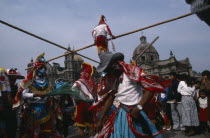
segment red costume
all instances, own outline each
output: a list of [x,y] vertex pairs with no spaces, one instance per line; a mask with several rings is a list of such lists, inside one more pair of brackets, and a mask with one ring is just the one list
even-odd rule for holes
[[[73,85],[73,89],[79,89],[81,94],[88,98],[91,102],[91,100],[93,101],[95,96],[94,95],[95,87],[95,83],[92,77],[93,72],[93,68],[90,64],[86,63],[83,63],[82,65],[83,69],[81,73],[81,75],[80,79],[76,81]],[[93,127],[93,112],[87,109],[89,109],[91,105],[91,103],[90,102],[82,101],[83,100],[78,100],[77,103],[76,111],[75,116],[76,114],[75,119],[76,125],[79,127]]]
[[109,27],[105,22],[105,17],[106,16],[102,15],[99,22],[98,26],[94,28],[93,33],[92,31],[92,35],[94,39],[96,46],[97,44],[98,49],[104,50],[105,51],[109,51],[108,48],[107,34],[113,37],[112,33]]

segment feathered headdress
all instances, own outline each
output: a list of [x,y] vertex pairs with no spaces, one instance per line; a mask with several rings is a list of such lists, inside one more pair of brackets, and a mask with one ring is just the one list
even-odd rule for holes
[[106,24],[106,21],[105,23],[106,19],[104,15],[101,15],[99,23],[99,25],[102,24]]
[[46,61],[44,58],[45,53],[43,53],[37,57],[35,63],[34,62],[33,67],[26,77],[20,84],[20,86],[24,89],[29,87],[33,82],[33,78],[35,77],[37,69],[43,66],[45,67]]
[[93,66],[88,63],[84,63],[86,62],[82,63],[81,68],[82,66],[82,69],[81,73],[86,73],[91,77],[93,74]]

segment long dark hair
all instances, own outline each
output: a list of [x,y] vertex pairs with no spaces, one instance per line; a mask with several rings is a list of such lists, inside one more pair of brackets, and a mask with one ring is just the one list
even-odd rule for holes
[[192,77],[191,77],[188,75],[186,75],[185,81],[188,87],[193,87],[193,84]]
[[206,70],[205,69],[202,73],[202,76],[207,76],[209,80],[210,78],[210,71]]

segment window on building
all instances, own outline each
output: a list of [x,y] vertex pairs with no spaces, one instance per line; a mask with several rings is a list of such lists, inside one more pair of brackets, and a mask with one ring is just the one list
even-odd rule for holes
[[145,61],[145,56],[142,56],[141,59],[143,61]]
[[154,55],[151,55],[150,59],[151,57],[151,61],[154,61]]

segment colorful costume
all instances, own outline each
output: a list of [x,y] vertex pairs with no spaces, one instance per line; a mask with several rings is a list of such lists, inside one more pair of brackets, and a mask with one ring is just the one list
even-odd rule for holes
[[[109,51],[108,47],[107,34],[113,37],[111,30],[110,30],[108,25],[105,22],[105,17],[102,15],[99,22],[98,26],[94,28],[93,32],[92,33],[93,39],[94,37],[95,44],[96,44],[98,49],[100,49],[104,51]],[[100,52],[99,54],[101,54]]]
[[[165,92],[164,88],[167,87],[168,82],[156,76],[149,76],[144,74],[141,68],[131,65],[127,64],[123,61],[125,56],[121,53],[112,54],[111,52],[105,52],[100,55],[101,62],[97,70],[99,72],[103,72],[103,71],[107,73],[99,85],[99,93],[109,93],[109,95],[116,95],[117,100],[120,102],[120,105],[116,111],[111,115],[103,126],[102,130],[94,137],[130,137],[147,136],[151,135],[161,137],[161,135],[157,135],[162,132],[156,129],[147,116],[143,110],[140,111],[140,118],[134,120],[130,115],[132,109],[140,102],[143,95],[142,91],[142,87],[147,90],[154,92]],[[103,99],[96,104],[91,108],[97,108],[106,98]]]
[[[88,97],[88,99],[94,101],[95,96],[96,94],[95,83],[93,77],[92,79],[93,71],[93,67],[89,64],[87,63],[83,63],[82,66],[82,70],[80,79],[75,82],[72,87],[73,90],[78,89],[80,90],[80,93],[86,97]],[[89,103],[85,101],[83,101],[79,99],[78,101],[77,99],[76,114],[75,118],[76,126],[81,127],[93,127],[93,112],[89,110],[88,110],[92,104],[91,105],[89,101]]]
[[62,112],[59,105],[53,102],[51,98],[50,97],[46,97],[46,95],[50,90],[50,86],[49,82],[46,77],[46,68],[45,64],[46,62],[44,58],[44,54],[41,54],[36,60],[36,61],[33,68],[28,75],[24,81],[20,84],[23,89],[22,96],[25,102],[24,106],[25,108],[23,118],[23,132],[21,133],[21,137],[32,137],[37,138],[41,135],[48,137],[50,136],[55,137],[61,137],[61,136],[58,132],[56,126],[56,118],[57,116],[60,120],[62,117]]
[[[6,118],[7,122],[6,120],[7,131],[8,137],[11,138],[16,137],[16,131],[20,125],[20,118],[19,114],[20,108],[17,109],[19,110],[12,110],[12,104],[11,104],[8,109],[5,113],[6,114]],[[24,79],[24,76],[23,76],[18,72],[16,68],[10,68],[12,69],[7,69],[7,74],[9,81],[11,89],[11,93],[10,97],[13,104],[15,97],[15,96],[18,90],[18,85],[16,84],[16,80],[19,79]]]
[[[74,121],[72,120],[72,116],[74,113],[75,105],[74,107],[75,103],[74,101],[69,94],[62,94],[59,92],[63,92],[66,90],[62,91],[61,88],[65,85],[70,85],[70,83],[65,80],[60,78],[55,81],[55,92],[57,93],[60,95],[55,95],[53,100],[58,102],[62,109],[63,118],[62,122],[58,120],[59,122],[58,124],[59,128],[58,128],[60,133],[63,133],[64,137],[67,137],[69,132],[68,133],[69,126],[74,124]],[[54,92],[51,92],[51,94],[54,93]],[[68,91],[69,93],[69,88]]]
[[11,104],[10,102],[11,90],[8,77],[6,75],[6,70],[4,68],[0,68],[0,137],[9,136],[7,135],[8,133],[8,126],[11,124],[8,124],[8,120],[9,120],[7,113],[9,112]]
[[6,70],[4,68],[0,68],[0,96],[1,98],[3,94],[1,93],[6,92],[10,92],[11,90],[8,77],[6,75]]

